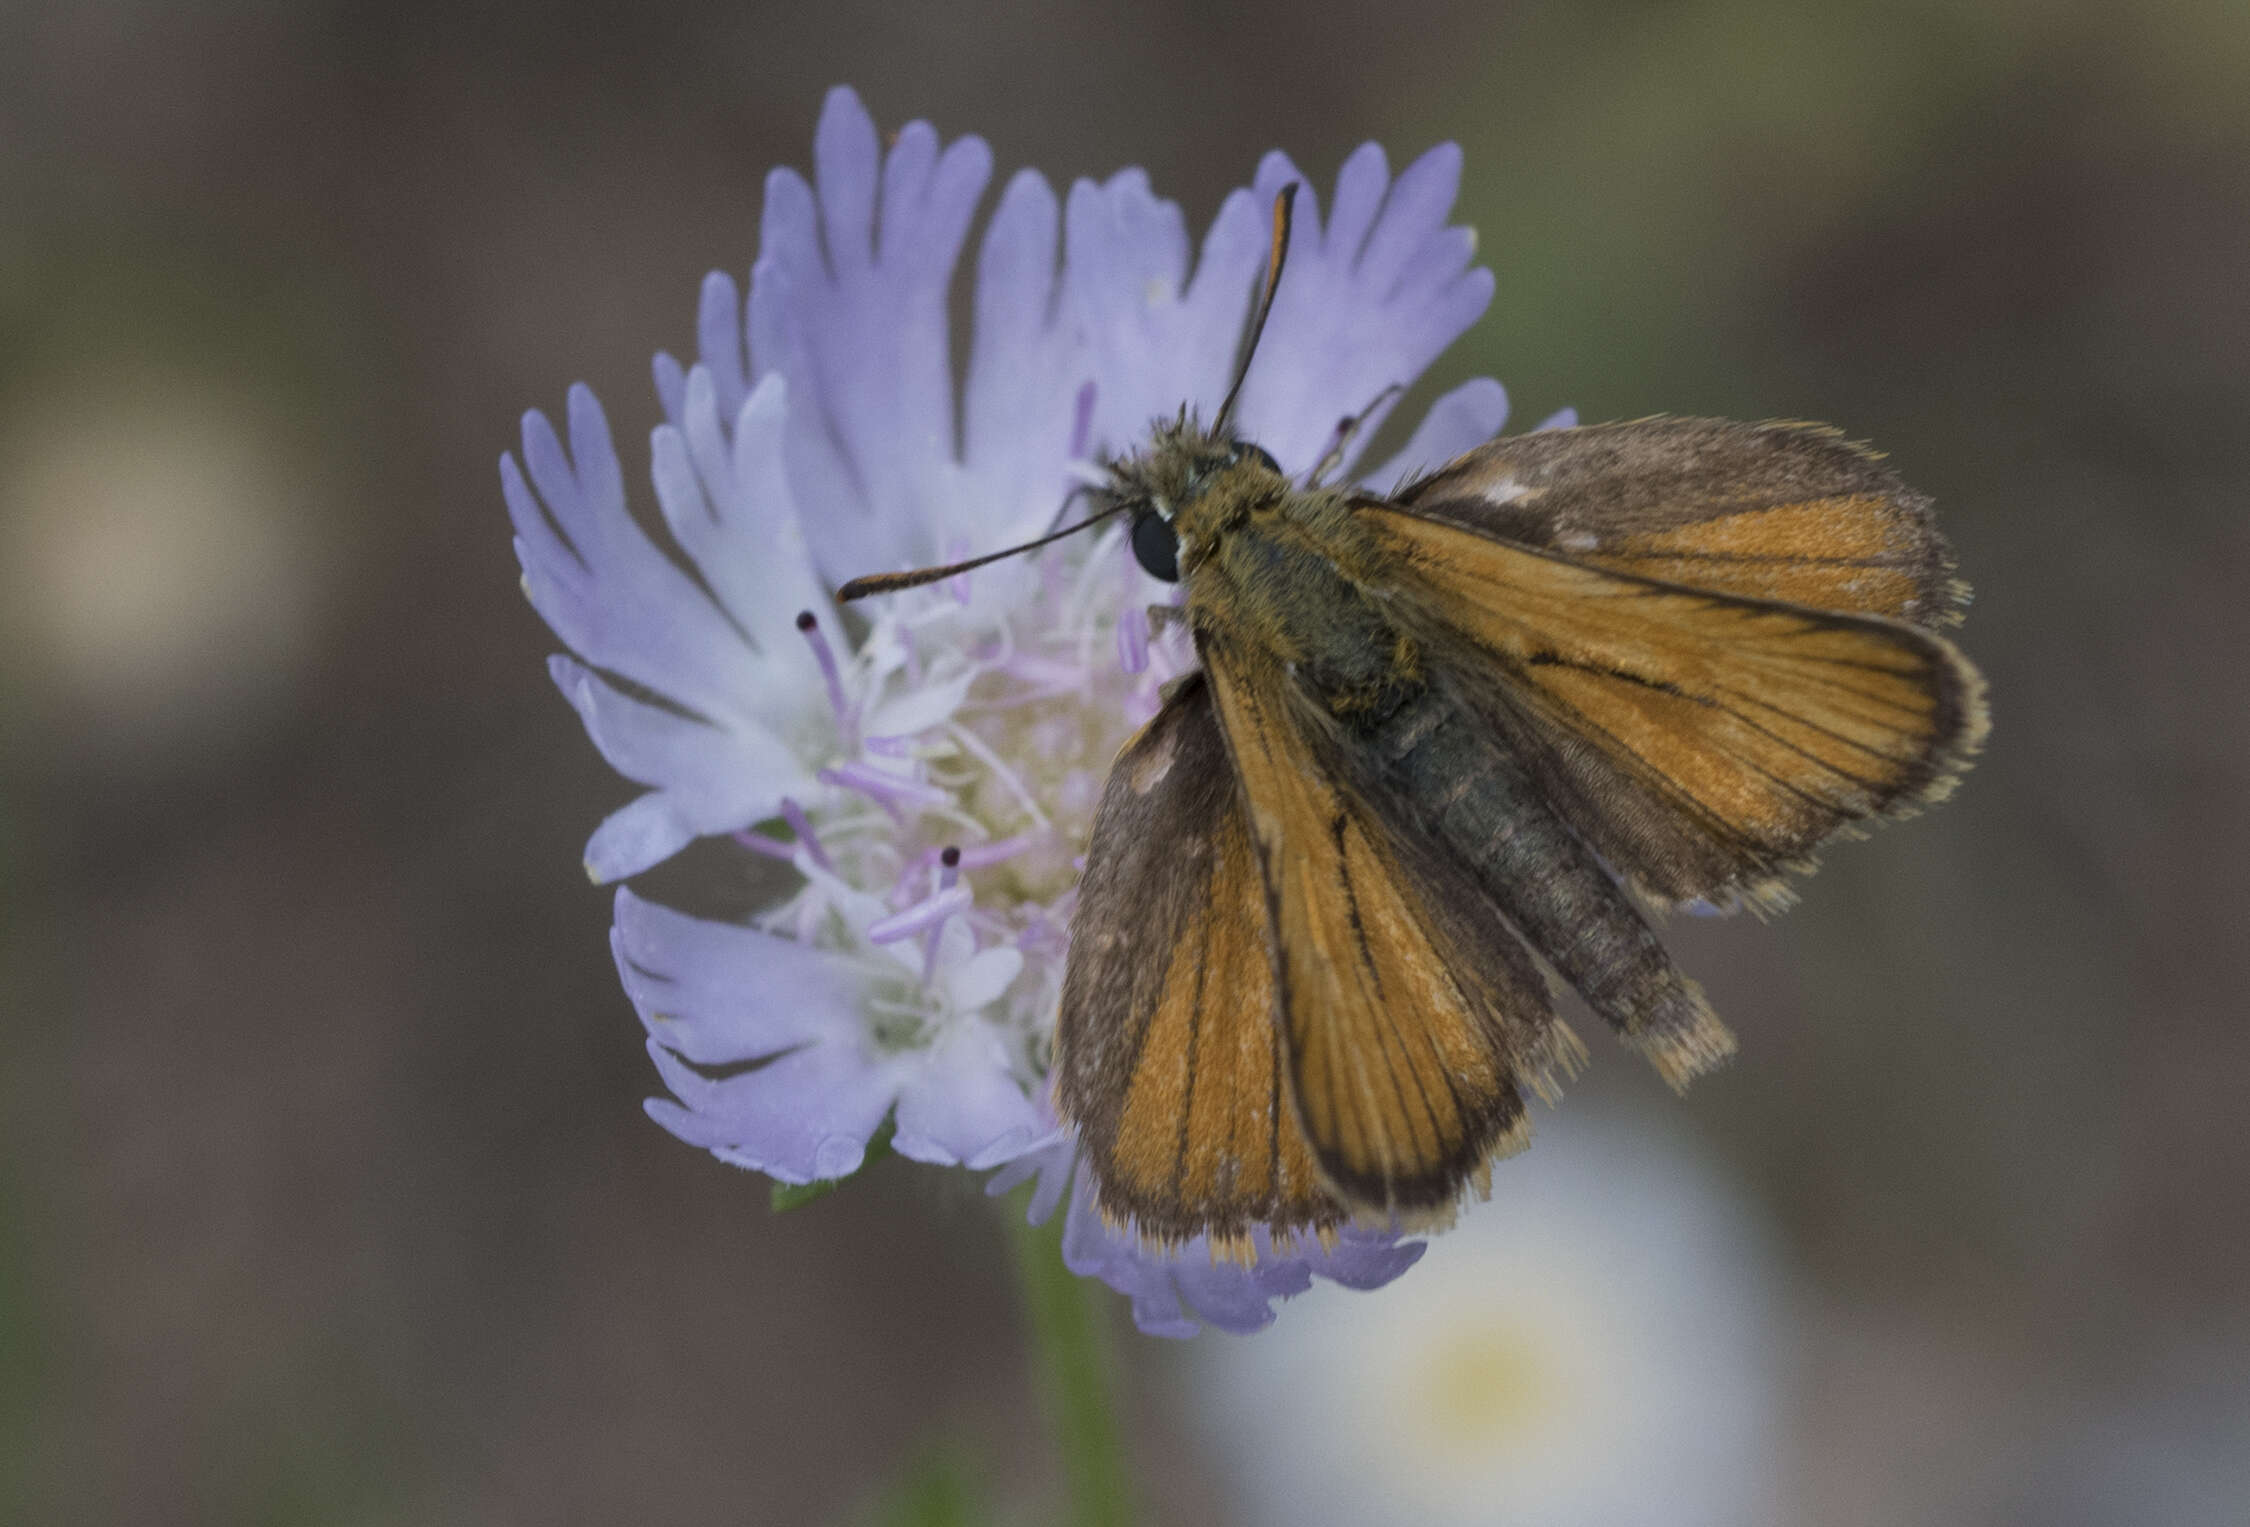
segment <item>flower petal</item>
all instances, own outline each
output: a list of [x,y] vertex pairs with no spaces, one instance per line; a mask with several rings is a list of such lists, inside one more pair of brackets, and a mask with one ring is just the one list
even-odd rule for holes
[[1249,1334],[1273,1323],[1273,1302],[1305,1291],[1317,1275],[1356,1289],[1374,1288],[1398,1276],[1420,1259],[1425,1243],[1346,1230],[1335,1249],[1277,1251],[1263,1229],[1255,1233],[1256,1261],[1250,1266],[1214,1259],[1207,1239],[1200,1237],[1166,1253],[1147,1250],[1131,1228],[1105,1226],[1095,1206],[1090,1169],[1079,1163],[1062,1245],[1066,1265],[1081,1276],[1097,1277],[1132,1300],[1134,1322],[1146,1335],[1189,1338],[1206,1325],[1235,1334]]
[[1207,1253],[1200,1258],[1183,1253],[1169,1271],[1181,1303],[1203,1323],[1233,1334],[1249,1334],[1271,1325],[1276,1317],[1272,1302],[1275,1297],[1289,1297],[1310,1287],[1311,1277],[1301,1266],[1287,1269],[1298,1275],[1286,1289],[1267,1292],[1252,1268],[1231,1262],[1211,1260]]
[[793,1184],[848,1175],[862,1164],[867,1140],[890,1111],[898,1091],[897,1066],[840,1043],[820,1043],[790,1052],[752,1071],[722,1078],[706,1077],[654,1038],[647,1047],[665,1082],[679,1101],[653,1097],[644,1105],[651,1118],[683,1141],[724,1155],[726,1160]]
[[690,917],[619,890],[612,941],[623,983],[649,1031],[649,1054],[677,1100],[651,1099],[649,1115],[679,1138],[792,1184],[845,1175],[859,1166],[866,1142],[897,1099],[903,1065],[872,1047],[859,1016],[864,981],[843,958],[753,929]]
[[583,851],[582,865],[589,879],[598,885],[612,884],[663,862],[703,834],[680,812],[678,799],[663,792],[652,792],[638,797],[604,819],[589,839]]
[[751,720],[722,724],[682,715],[627,695],[570,657],[551,657],[550,674],[577,711],[599,753],[621,775],[660,790],[663,807],[635,805],[631,831],[614,817],[587,850],[589,869],[604,881],[639,872],[684,845],[685,837],[661,851],[660,821],[672,823],[692,837],[743,828],[776,814],[784,797],[809,793],[817,783],[803,761],[771,730]]
[[1040,1111],[1041,1123],[1051,1126],[1049,1134],[1035,1147],[1003,1165],[986,1181],[987,1196],[1002,1196],[1029,1179],[1037,1181],[1027,1208],[1027,1221],[1034,1225],[1043,1225],[1052,1216],[1070,1186],[1076,1158],[1075,1136],[1054,1127],[1051,1107],[1043,1104]]
[[1006,944],[981,950],[947,974],[948,995],[956,1010],[972,1012],[997,1000],[1022,971],[1025,962],[1022,952]]
[[1066,1267],[1077,1276],[1098,1278],[1131,1300],[1134,1323],[1145,1334],[1183,1340],[1197,1334],[1201,1326],[1183,1312],[1167,1269],[1160,1262],[1142,1257],[1122,1233],[1105,1226],[1093,1204],[1094,1196],[1089,1169],[1081,1162],[1075,1171],[1071,1204],[1066,1213],[1061,1250]]
[[1387,157],[1379,145],[1369,141],[1349,155],[1339,170],[1334,200],[1327,226],[1327,241],[1339,251],[1349,250],[1355,261],[1361,257],[1390,185]]
[[[1384,390],[1409,387],[1433,358],[1480,316],[1492,293],[1490,272],[1466,269],[1475,244],[1468,230],[1444,226],[1458,183],[1460,150],[1449,144],[1433,148],[1390,185],[1380,150],[1370,146],[1352,155],[1338,177],[1338,215],[1324,231],[1316,198],[1306,185],[1297,198],[1291,244],[1279,291],[1240,403],[1242,425],[1290,471],[1303,471],[1318,461],[1342,418],[1366,413],[1357,440],[1369,439],[1391,405]],[[1303,179],[1285,156],[1276,153],[1262,161],[1253,190],[1268,205],[1284,185]],[[1378,181],[1387,193],[1368,224]]]
[[[535,500],[512,459],[502,459],[503,486],[516,526],[527,595],[558,636],[592,666],[622,676],[710,718],[744,715],[775,696],[771,681],[755,671],[756,654],[715,604],[648,537],[627,509],[617,460],[599,403],[582,384],[570,390],[571,456],[566,456],[547,418],[535,410],[523,418],[523,452],[540,500]],[[538,509],[542,499],[555,528]]]
[[1302,1263],[1311,1272],[1351,1289],[1363,1291],[1379,1288],[1398,1277],[1420,1260],[1428,1247],[1425,1241],[1403,1241],[1385,1234],[1348,1228],[1340,1232],[1335,1248],[1313,1252]]
[[648,901],[621,887],[616,896],[611,943],[623,986],[652,1037],[696,1065],[725,1066],[760,1060],[810,1044],[858,1037],[867,977],[843,956],[752,928],[693,917]]
[[903,687],[900,693],[882,700],[869,711],[865,724],[867,735],[881,737],[903,737],[918,734],[949,719],[961,706],[981,671],[970,669],[943,681]]
[[964,457],[979,495],[993,517],[988,539],[1000,546],[1030,538],[1051,522],[1069,485],[1064,478],[1079,392],[1091,379],[1093,362],[1081,327],[1060,298],[1062,278],[1056,262],[1060,212],[1055,194],[1042,176],[1026,169],[1010,179],[981,246],[977,275],[974,336],[963,404]]
[[[942,151],[926,123],[909,123],[882,161],[873,121],[850,90],[829,95],[814,142],[818,195],[789,170],[769,176],[760,258],[752,277],[750,330],[752,358],[761,375],[776,370],[787,378],[793,399],[788,464],[816,556],[831,579],[936,560],[944,543],[931,524],[932,501],[948,497],[940,482],[954,467],[954,416],[946,308],[950,278],[992,162],[983,141],[964,137]],[[884,209],[879,243],[875,221],[878,196]]]
[[652,476],[668,526],[733,621],[750,634],[764,654],[809,658],[795,623],[800,612],[811,611],[833,630],[837,625],[826,585],[815,570],[784,464],[788,408],[786,382],[778,375],[769,376],[731,413],[721,418],[721,390],[708,368],[698,364],[685,379],[680,422],[652,433]]
[[1480,377],[1451,390],[1434,403],[1406,445],[1386,463],[1362,475],[1362,484],[1380,493],[1390,493],[1412,477],[1434,471],[1462,453],[1488,441],[1502,429],[1509,411],[1508,394],[1498,381]]
[[1038,1109],[1017,1080],[1012,1057],[998,1029],[980,1019],[955,1020],[935,1046],[915,1057],[904,1073],[899,1093],[893,1149],[913,1160],[983,1169],[1015,1159],[1048,1134]]
[[[742,406],[748,392],[745,351],[746,329],[735,282],[723,272],[708,272],[701,288],[697,319],[698,361],[709,373],[715,388],[717,408],[723,416],[731,418]],[[680,414],[668,407],[668,415],[676,425],[682,423]]]
[[876,126],[855,92],[845,86],[829,90],[815,133],[814,162],[822,209],[825,248],[838,271],[864,268],[873,258],[874,211],[881,172],[881,154]]
[[1391,187],[1379,225],[1369,232],[1360,261],[1360,270],[1372,289],[1388,294],[1398,282],[1411,259],[1425,247],[1431,236],[1443,228],[1457,198],[1462,158],[1458,145],[1447,143],[1432,147],[1404,170]]
[[[684,418],[686,372],[678,360],[667,351],[658,351],[652,361],[653,382],[666,418],[677,426]],[[727,280],[722,274],[714,272],[712,278]]]
[[1249,196],[1230,196],[1208,236],[1193,284],[1187,282],[1188,238],[1178,206],[1154,197],[1143,171],[1125,170],[1099,186],[1082,180],[1070,190],[1066,231],[1067,273],[1071,301],[1091,333],[1098,384],[1093,423],[1094,439],[1116,452],[1145,440],[1151,419],[1170,415],[1184,403],[1209,417],[1223,396],[1263,251],[1259,214]]

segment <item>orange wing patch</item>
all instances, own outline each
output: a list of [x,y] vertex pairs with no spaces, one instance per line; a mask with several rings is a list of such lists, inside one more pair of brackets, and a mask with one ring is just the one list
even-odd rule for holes
[[1898,619],[1933,628],[1955,624],[1968,598],[1924,497],[1905,486],[1878,454],[1824,427],[1780,422],[1754,425],[1707,419],[1659,418],[1496,438],[1404,490],[1398,502],[1407,509],[1501,539],[1631,574],[1749,597]]
[[[1754,867],[1771,874],[1845,822],[1910,805],[1947,789],[1984,734],[1981,680],[1946,640],[1904,623],[1778,604],[1618,574],[1398,511],[1373,510],[1368,520],[1402,560],[1434,641],[1465,642],[1505,670],[1511,695],[1550,724],[1575,734],[1717,839],[1739,844]],[[1662,543],[1709,527],[1696,525],[1651,538]]]
[[1916,611],[1923,584],[1905,560],[1920,547],[1904,533],[1910,528],[1879,495],[1847,495],[1776,507],[1598,541],[1581,551],[1566,540],[1557,548],[1583,562],[1643,577],[1813,608],[1899,618]]
[[1321,1182],[1310,1145],[1281,1092],[1284,1084],[1274,982],[1264,926],[1265,895],[1253,846],[1239,811],[1232,811],[1219,826],[1205,907],[1163,954],[1164,977],[1134,1065],[1103,1175],[1108,1199],[1144,1223],[1166,1223],[1165,1205],[1218,1227],[1222,1239],[1235,1224],[1320,1225],[1341,1218]]
[[1328,1190],[1286,1091],[1288,1085],[1263,884],[1256,852],[1208,690],[1199,676],[1191,678],[1115,762],[1097,816],[1081,888],[1057,1029],[1057,1105],[1079,1127],[1081,1147],[1094,1169],[1104,1214],[1167,1246],[1208,1234],[1216,1254],[1248,1259],[1251,1231],[1263,1224],[1281,1241],[1298,1230],[1327,1231],[1349,1215]]
[[1492,1156],[1521,1146],[1529,1131],[1515,1083],[1519,1061],[1540,1086],[1574,1040],[1550,1020],[1545,994],[1454,948],[1369,814],[1339,788],[1309,747],[1280,671],[1207,647],[1204,658],[1250,812],[1279,951],[1282,1014],[1295,1107],[1323,1171],[1337,1192],[1369,1218],[1413,1224],[1442,1223],[1465,1184],[1479,1182]]

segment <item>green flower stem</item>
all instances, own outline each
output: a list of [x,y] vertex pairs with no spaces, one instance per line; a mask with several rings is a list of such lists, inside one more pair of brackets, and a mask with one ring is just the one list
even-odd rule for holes
[[1062,1456],[1071,1506],[1070,1527],[1129,1527],[1135,1517],[1116,1416],[1115,1365],[1107,1336],[1108,1297],[1098,1281],[1077,1278],[1066,1269],[1059,1250],[1064,1213],[1058,1210],[1045,1226],[1030,1226],[1025,1219],[1026,1194],[1017,1193],[1004,1200],[1031,1337],[1041,1400]]

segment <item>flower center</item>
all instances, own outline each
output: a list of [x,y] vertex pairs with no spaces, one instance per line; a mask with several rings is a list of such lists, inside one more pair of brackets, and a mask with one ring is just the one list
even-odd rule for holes
[[[841,663],[814,619],[799,621],[830,692],[836,723],[818,774],[828,794],[783,814],[797,847],[819,872],[793,899],[760,919],[768,927],[868,962],[864,1004],[870,1041],[889,1053],[929,1046],[964,1012],[975,1011],[1010,1035],[1026,1088],[1042,1080],[1061,986],[1071,908],[1105,774],[1121,745],[1156,708],[1159,684],[1180,666],[1157,643],[1120,641],[1119,621],[1146,589],[1114,532],[1091,545],[1061,545],[1014,569],[951,580],[882,613],[857,654]],[[913,731],[883,736],[884,716],[913,715]],[[790,851],[753,833],[743,840],[763,852]]]

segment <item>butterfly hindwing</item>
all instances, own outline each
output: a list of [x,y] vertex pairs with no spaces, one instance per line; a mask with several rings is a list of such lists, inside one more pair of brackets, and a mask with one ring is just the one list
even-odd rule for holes
[[1241,1254],[1251,1228],[1324,1230],[1348,1217],[1323,1184],[1312,1150],[1289,1103],[1263,880],[1210,693],[1201,675],[1185,679],[1157,717],[1123,749],[1111,770],[1095,823],[1079,894],[1057,1032],[1057,1100],[1094,1168],[1105,1213],[1159,1242],[1175,1243],[1208,1233],[1221,1250]]

